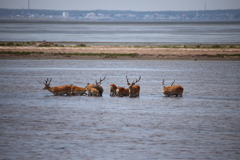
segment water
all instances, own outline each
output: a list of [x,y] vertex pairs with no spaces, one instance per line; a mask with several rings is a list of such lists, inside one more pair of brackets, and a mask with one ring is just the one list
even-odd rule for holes
[[14,22],[16,23],[8,22],[0,22],[0,41],[44,41],[42,40],[50,41],[54,41],[58,42],[61,41],[94,42],[139,42],[160,44],[167,43],[175,43],[179,44],[190,43],[240,43],[240,22],[167,22],[137,23],[125,23],[101,22],[97,23],[91,22],[87,23],[53,22]]
[[[0,159],[133,159],[235,159],[240,159],[240,85],[239,62],[229,61],[146,61],[90,60],[86,61],[82,60],[0,60],[1,88],[0,97],[0,143]],[[52,78],[51,86],[63,85],[72,83],[83,88],[88,82],[93,83],[106,75],[106,79],[102,83],[104,90],[103,97],[73,96],[54,96],[49,92],[43,89],[43,81],[47,78]],[[112,82],[119,86],[127,86],[126,74],[131,82],[141,76],[143,76],[138,83],[141,87],[140,98],[116,97],[110,97],[108,87]],[[166,86],[176,80],[175,84],[182,85],[185,90],[182,98],[170,97],[164,97],[161,91],[162,87],[161,82],[164,77]]]

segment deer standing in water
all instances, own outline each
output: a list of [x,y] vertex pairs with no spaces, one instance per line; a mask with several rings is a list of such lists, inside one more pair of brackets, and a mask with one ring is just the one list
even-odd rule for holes
[[50,87],[50,83],[52,79],[52,77],[48,82],[48,77],[47,79],[43,84],[46,86],[42,89],[45,90],[47,90],[54,94],[55,96],[60,95],[65,95],[63,94],[71,95],[71,86],[69,85],[60,86]]
[[88,84],[86,88],[87,88],[88,94],[88,96],[102,96],[102,94],[104,90],[102,86],[100,86],[101,83],[104,79],[105,81],[106,75],[102,80],[101,77],[99,82],[98,83],[96,79],[96,84]]
[[123,87],[117,87],[116,92],[116,96],[121,97],[125,96],[129,96],[129,89],[128,88],[126,89]]
[[110,91],[110,96],[116,96],[116,90],[117,88],[115,84],[111,84],[109,87]]
[[70,85],[71,89],[71,95],[85,95],[87,90],[87,85],[85,88],[74,86],[73,85],[73,84]]
[[126,75],[126,77],[127,83],[129,87],[129,97],[139,97],[140,91],[140,86],[139,85],[135,85],[136,83],[140,81],[141,77],[140,75],[139,79],[134,82],[134,81],[131,83],[130,84]]
[[165,87],[164,82],[164,78],[162,82],[163,87],[162,91],[165,96],[169,96],[168,97],[172,95],[176,95],[177,98],[179,94],[181,98],[183,93],[184,88],[183,87],[179,85],[174,85],[173,87],[173,85],[175,81],[174,79],[173,84],[172,82],[171,86],[169,86]]

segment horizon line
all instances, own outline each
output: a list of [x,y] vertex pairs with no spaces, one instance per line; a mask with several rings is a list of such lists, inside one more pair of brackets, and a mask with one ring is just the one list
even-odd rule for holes
[[14,8],[15,9],[9,8],[0,8],[0,9],[15,10],[46,10],[61,11],[124,11],[139,12],[178,12],[193,11],[219,11],[234,10],[240,10],[240,8],[238,9],[211,9],[213,10],[209,9],[193,10],[163,10],[155,11],[157,10],[153,11],[144,11],[128,10],[115,10],[101,9],[85,10],[70,10],[54,9],[29,9],[31,8],[27,9],[23,9],[25,8],[20,9]]

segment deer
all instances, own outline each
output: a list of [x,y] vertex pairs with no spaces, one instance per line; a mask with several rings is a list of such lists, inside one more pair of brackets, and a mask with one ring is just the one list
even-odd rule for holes
[[116,90],[117,88],[115,84],[110,84],[109,88],[110,90],[110,96],[116,96]]
[[170,97],[171,95],[175,95],[177,98],[179,94],[181,98],[184,90],[184,88],[182,86],[178,85],[172,85],[175,83],[175,79],[172,83],[171,86],[167,86],[167,88],[164,84],[164,78],[162,82],[163,87],[162,91],[164,95]]
[[60,86],[50,87],[50,85],[52,78],[50,80],[47,78],[48,79],[44,82],[42,83],[46,86],[42,89],[45,90],[47,90],[54,94],[55,96],[67,94],[67,95],[71,95],[71,86],[69,85]]
[[71,95],[84,95],[88,94],[86,93],[87,89],[87,85],[85,88],[74,86],[73,85],[73,84],[70,85],[71,89]]
[[130,84],[126,75],[126,77],[127,82],[129,89],[129,97],[139,97],[140,90],[140,86],[139,85],[135,85],[136,83],[140,81],[141,77],[140,75],[139,79],[134,82],[134,81],[131,83]]
[[121,97],[125,96],[129,96],[129,89],[128,88],[126,89],[123,87],[117,87],[116,92],[116,96]]
[[86,87],[88,94],[88,96],[99,96],[99,92],[95,87],[94,89],[95,84],[90,84],[88,83]]
[[88,92],[88,96],[102,96],[102,94],[104,90],[102,86],[100,86],[102,81],[105,80],[106,76],[102,79],[100,77],[100,81],[98,83],[96,79],[95,83],[97,84],[90,84],[88,83],[87,87],[86,87]]

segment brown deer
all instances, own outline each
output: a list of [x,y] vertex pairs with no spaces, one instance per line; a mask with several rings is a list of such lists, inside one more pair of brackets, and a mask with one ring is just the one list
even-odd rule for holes
[[179,85],[174,85],[173,87],[173,85],[175,81],[174,79],[173,84],[172,82],[171,86],[167,86],[166,88],[164,84],[164,78],[162,82],[163,87],[162,91],[164,95],[170,97],[168,96],[175,95],[176,95],[177,98],[179,94],[181,98],[184,90],[184,89],[183,87]]
[[63,94],[71,95],[71,86],[69,85],[60,86],[50,87],[50,83],[52,79],[52,77],[48,82],[48,77],[47,79],[43,84],[46,86],[42,89],[45,90],[47,90],[54,94],[55,96],[60,95],[65,95]]
[[140,75],[139,79],[134,82],[134,81],[131,83],[130,84],[126,75],[126,77],[127,83],[129,87],[129,97],[139,97],[140,90],[140,86],[139,85],[135,85],[136,83],[140,81],[141,77]]
[[104,90],[102,86],[100,86],[101,83],[104,79],[105,81],[106,75],[102,80],[101,77],[99,82],[98,83],[96,79],[96,84],[88,84],[86,88],[87,88],[88,94],[88,96],[102,96],[102,94]]
[[116,92],[116,96],[121,97],[125,96],[129,96],[129,89],[128,88],[126,89],[123,87],[117,87]]
[[86,93],[87,89],[87,85],[85,88],[74,86],[73,85],[73,84],[70,85],[71,89],[71,95],[84,95],[88,94]]
[[111,84],[109,87],[110,91],[110,96],[116,96],[116,90],[117,88],[115,84]]
[[88,96],[99,96],[99,92],[95,87],[94,89],[95,84],[90,84],[88,83],[86,87],[87,88]]

